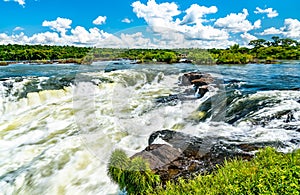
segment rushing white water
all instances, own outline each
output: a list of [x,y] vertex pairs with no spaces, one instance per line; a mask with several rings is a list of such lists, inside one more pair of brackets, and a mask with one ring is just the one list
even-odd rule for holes
[[[231,143],[237,142],[252,143],[281,142],[285,145],[279,149],[287,151],[300,147],[300,134],[299,129],[300,114],[299,91],[277,90],[257,92],[239,97],[242,92],[244,82],[239,83],[235,93],[237,97],[228,105],[221,109],[215,109],[216,112],[242,110],[244,104],[255,103],[256,109],[250,110],[240,118],[236,119],[233,124],[225,122],[226,114],[218,115],[218,120],[214,120],[214,113],[204,121],[198,121],[205,113],[197,109],[212,97],[211,108],[221,106],[220,102],[226,100],[222,86],[210,85],[210,91],[203,98],[184,101],[173,101],[165,103],[157,103],[155,99],[164,96],[183,93],[188,87],[178,87],[178,72],[165,74],[165,72],[133,69],[110,72],[102,71],[83,73],[76,77],[76,82],[68,86],[63,86],[59,89],[44,89],[39,83],[47,82],[50,77],[27,77],[18,82],[11,78],[7,80],[1,81],[0,89],[2,93],[0,101],[0,194],[118,194],[118,186],[112,183],[106,173],[108,159],[112,151],[117,148],[123,148],[129,156],[147,147],[148,137],[152,132],[163,129],[172,129],[202,137],[219,137]],[[23,95],[24,87],[35,81],[41,89]],[[289,112],[293,113],[293,121],[285,122]],[[13,87],[7,84],[12,83]]]

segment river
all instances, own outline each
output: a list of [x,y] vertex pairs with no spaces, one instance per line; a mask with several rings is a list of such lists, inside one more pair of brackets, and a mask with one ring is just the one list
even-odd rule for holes
[[[118,194],[118,186],[111,182],[106,173],[109,156],[114,149],[121,148],[130,156],[146,147],[149,135],[156,130],[173,129],[201,137],[219,137],[231,143],[239,143],[269,145],[276,147],[279,151],[288,152],[300,147],[300,61],[291,61],[278,64],[218,65],[194,65],[190,64],[154,65],[116,65],[106,62],[101,62],[90,65],[38,65],[18,64],[0,67],[0,194]],[[210,91],[201,98],[187,101],[176,100],[163,103],[156,101],[161,97],[166,97],[171,94],[180,94],[190,87],[178,86],[178,77],[188,71],[199,71],[212,74],[216,81],[210,85]]]

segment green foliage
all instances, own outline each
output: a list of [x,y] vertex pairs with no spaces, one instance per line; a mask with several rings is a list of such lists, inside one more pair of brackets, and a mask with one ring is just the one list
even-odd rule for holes
[[69,59],[73,58],[77,59],[81,59],[82,58],[89,52],[90,48],[81,47],[67,46],[60,46],[38,45],[21,45],[10,44],[6,45],[0,45],[0,61],[21,61],[25,60],[29,61],[34,60],[48,60]]
[[181,59],[185,59],[196,64],[241,64],[261,62],[272,62],[276,60],[300,60],[300,43],[292,39],[286,38],[281,38],[274,36],[271,41],[260,39],[250,41],[249,45],[253,47],[252,49],[241,47],[237,44],[233,45],[226,49],[208,49],[210,50],[196,48],[180,49],[128,49],[96,48],[91,48],[68,46],[29,45],[0,45],[0,65],[7,65],[7,61],[25,61],[45,62],[59,60],[66,63],[70,62],[84,64],[90,64],[94,61],[101,60],[113,60],[121,58],[126,59],[136,60],[141,63],[177,63]]
[[121,189],[125,189],[128,194],[147,194],[154,190],[152,189],[159,184],[160,180],[159,176],[154,174],[150,169],[147,163],[143,159],[139,158],[129,159],[126,155],[124,151],[120,150],[115,150],[112,154],[109,161],[108,170],[108,174],[112,180],[118,184]]
[[274,41],[268,41],[263,39],[259,39],[250,41],[249,45],[254,47],[252,49],[244,48],[246,47],[241,47],[237,44],[233,45],[226,49],[210,49],[209,51],[212,55],[214,59],[216,59],[217,64],[238,64],[255,63],[259,62],[266,63],[274,62],[276,60],[300,60],[300,43],[294,40],[288,38],[282,39],[275,36],[271,38]]
[[211,174],[203,176],[199,176],[192,180],[188,181],[181,179],[176,183],[170,181],[165,188],[159,187],[152,192],[152,194],[217,194],[294,194],[300,194],[300,150],[294,152],[289,154],[283,154],[275,151],[275,149],[267,148],[258,152],[255,159],[250,161],[234,160],[230,162],[225,162],[223,166],[218,167],[216,171]]

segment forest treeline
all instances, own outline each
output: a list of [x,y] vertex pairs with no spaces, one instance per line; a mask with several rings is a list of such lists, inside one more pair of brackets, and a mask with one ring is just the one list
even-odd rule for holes
[[221,64],[244,64],[254,62],[271,63],[277,60],[300,60],[300,43],[295,40],[288,38],[280,38],[277,36],[273,36],[271,41],[269,41],[262,39],[253,40],[249,42],[249,45],[253,47],[251,49],[246,47],[241,47],[237,44],[233,45],[226,49],[210,49],[209,52],[212,56],[212,58],[216,60],[216,63]]
[[101,48],[67,46],[32,45],[18,45],[12,44],[4,45],[0,45],[0,61],[4,65],[7,63],[23,61],[44,63],[55,62],[60,62],[64,63],[69,62],[83,64],[88,64],[98,60],[104,60],[129,59],[141,63],[165,63],[192,62],[198,64],[230,64],[263,63],[272,63],[277,60],[300,60],[300,42],[292,39],[275,36],[270,40],[259,39],[248,42],[252,48],[245,47],[241,47],[237,44],[233,45],[226,49],[200,49],[196,48],[180,49],[123,49]]

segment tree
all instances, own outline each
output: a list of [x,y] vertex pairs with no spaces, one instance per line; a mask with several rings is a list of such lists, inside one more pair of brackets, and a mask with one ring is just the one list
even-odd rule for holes
[[257,48],[264,47],[264,45],[265,45],[267,41],[263,39],[259,39],[255,40],[251,40],[249,43],[250,46],[254,46],[254,48]]

